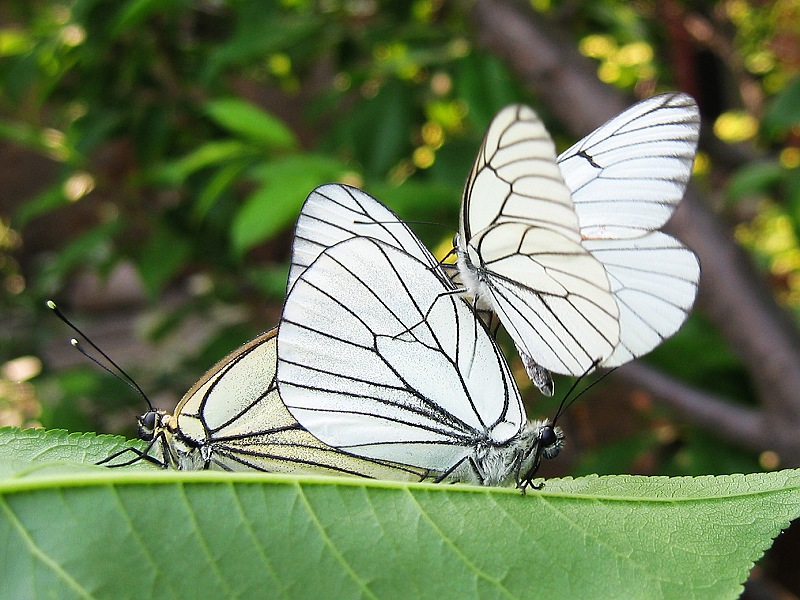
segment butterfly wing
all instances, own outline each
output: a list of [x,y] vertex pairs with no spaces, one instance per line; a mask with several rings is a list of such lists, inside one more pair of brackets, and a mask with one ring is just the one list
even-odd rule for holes
[[358,236],[374,238],[401,249],[434,266],[438,263],[417,237],[394,212],[361,190],[342,184],[325,184],[313,190],[304,205],[296,226],[292,260],[287,290],[291,289],[299,275],[327,248],[347,239]]
[[275,377],[277,360],[277,328],[273,328],[247,343],[223,359],[205,374],[182,399],[175,411],[177,427],[173,427],[172,442],[177,451],[179,467],[186,469],[202,468],[206,465],[233,471],[249,470],[301,474],[344,474],[395,480],[418,480],[424,475],[421,471],[360,458],[325,445],[298,424],[285,407],[278,393]]
[[602,367],[615,367],[623,364],[650,351],[676,332],[686,319],[695,299],[700,272],[700,267],[696,255],[671,236],[657,231],[637,238],[616,240],[588,240],[584,244],[604,265],[609,275],[614,295],[620,308],[620,341],[611,356],[602,363]]
[[451,291],[448,279],[412,254],[371,238],[356,238],[338,244],[322,253],[298,278],[286,299],[278,339],[278,379],[281,396],[294,417],[318,438],[329,445],[364,457],[411,465],[442,474],[465,461],[479,444],[502,445],[520,433],[525,421],[523,405],[509,369],[491,336],[478,323],[466,303]]
[[700,120],[697,105],[691,97],[682,93],[669,93],[656,96],[638,103],[606,123],[558,156],[558,165],[572,196],[582,239],[616,239],[638,237],[663,226],[683,197],[690,176],[698,141]]
[[569,191],[557,165],[553,142],[535,112],[528,107],[513,105],[502,110],[491,123],[464,191],[459,239],[459,267],[469,295],[476,297],[479,307],[489,305],[497,314],[527,364],[564,374],[581,375],[595,360],[608,358],[617,344],[619,332],[617,305],[613,298],[605,268],[582,246],[578,220]]
[[521,105],[510,105],[499,112],[489,126],[465,187],[462,199],[460,233],[463,243],[500,222],[519,222],[557,232],[567,239],[579,243],[581,238],[573,203],[555,160],[555,147],[539,116],[531,108]]
[[617,366],[648,352],[677,331],[685,320],[696,296],[700,270],[696,255],[677,240],[666,234],[654,231],[667,221],[682,198],[690,175],[699,133],[699,113],[693,98],[683,93],[669,93],[644,100],[611,120],[559,156],[559,167],[572,193],[584,246],[603,264],[608,272],[614,296],[620,308],[620,341],[613,354],[602,363],[606,367]]

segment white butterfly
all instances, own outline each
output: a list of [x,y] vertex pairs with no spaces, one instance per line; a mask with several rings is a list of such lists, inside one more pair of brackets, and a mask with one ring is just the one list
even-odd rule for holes
[[479,308],[494,310],[516,345],[532,379],[547,393],[548,371],[578,376],[600,358],[600,367],[615,367],[648,352],[680,328],[696,296],[700,266],[694,253],[670,236],[656,230],[666,222],[683,196],[697,145],[699,118],[696,105],[689,95],[673,93],[646,99],[605,124],[556,158],[553,142],[533,109],[516,104],[505,108],[492,120],[463,193],[460,230],[455,242],[459,270],[467,292]]
[[[563,443],[563,434],[546,420],[527,423],[519,392],[499,348],[428,251],[394,214],[364,192],[340,185],[324,185],[311,193],[301,211],[293,255],[293,269],[278,336],[278,387],[284,403],[300,424],[325,444],[359,456],[427,470],[438,479],[462,480],[491,486],[513,482],[527,487],[542,458],[555,456]],[[330,235],[331,247],[315,244],[324,232]]]
[[438,263],[419,239],[395,213],[362,190],[343,184],[321,185],[311,192],[302,209],[296,225],[292,253],[292,261],[286,290],[291,290],[299,275],[328,248],[348,239],[356,237],[370,237],[407,252],[428,264],[431,269],[438,269]]
[[[127,463],[113,464],[119,466],[145,458],[163,467],[185,470],[218,469],[233,471],[249,470],[299,474],[343,474],[381,479],[419,481],[424,475],[424,471],[362,458],[332,448],[322,443],[300,426],[287,410],[279,397],[275,380],[277,329],[273,328],[240,347],[217,363],[183,397],[172,414],[152,409],[139,418],[140,436],[150,443],[144,452],[129,448],[122,452],[134,452],[137,456]],[[123,453],[117,453],[101,462],[107,463]]]

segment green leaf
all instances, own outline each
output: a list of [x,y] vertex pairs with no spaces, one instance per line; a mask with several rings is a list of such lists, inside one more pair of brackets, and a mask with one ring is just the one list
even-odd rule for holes
[[414,119],[414,103],[410,88],[403,83],[392,79],[383,84],[375,97],[355,105],[353,111],[332,126],[327,145],[340,151],[342,147],[363,165],[364,173],[372,180],[383,179],[392,167],[410,154],[413,148],[411,135]]
[[[31,476],[40,476],[47,473],[77,470],[92,470],[104,473],[109,469],[93,466],[99,461],[127,447],[145,448],[142,441],[128,441],[119,436],[101,435],[86,433],[72,433],[62,430],[22,429],[3,426],[0,430],[0,487],[7,479]],[[126,469],[151,468],[151,464],[145,461],[140,461]]]
[[457,96],[464,99],[470,108],[468,119],[480,134],[477,140],[479,144],[483,132],[497,112],[504,106],[510,103],[520,101],[522,94],[522,90],[509,71],[507,65],[497,57],[477,50],[469,54],[458,62],[455,77],[455,84]]
[[242,174],[246,167],[244,163],[233,163],[220,168],[211,174],[209,178],[201,188],[193,200],[192,212],[192,216],[195,223],[199,223],[206,218],[211,210],[224,195],[228,189],[232,187]]
[[153,170],[148,178],[148,182],[166,185],[182,185],[191,174],[208,167],[228,163],[257,155],[252,146],[245,144],[238,140],[210,141],[202,145],[194,151],[176,160],[168,162]]
[[156,228],[143,244],[136,258],[136,264],[144,286],[149,296],[155,299],[170,280],[185,264],[192,253],[194,242],[189,240],[162,222],[159,222]]
[[[57,463],[49,470],[0,479],[0,556],[6,597],[177,598],[193,597],[458,598],[736,598],[752,565],[779,532],[800,514],[800,470],[762,474],[688,478],[620,476],[549,480],[543,489],[523,495],[516,490],[455,485],[403,484],[344,478],[300,478],[276,474],[101,470],[77,472]],[[0,463],[48,460],[47,450],[57,445],[59,460],[91,452],[92,459],[119,446],[114,438],[83,436],[46,431],[37,440],[21,430],[0,429]],[[66,448],[72,441],[79,448],[71,455]]]
[[52,146],[48,145],[40,129],[25,123],[11,121],[4,119],[0,119],[0,139],[5,139],[29,149],[46,155],[52,153],[53,149]]
[[332,181],[338,180],[346,170],[342,163],[332,158],[321,155],[304,154],[275,160],[252,170],[252,174],[261,184],[255,192],[245,200],[234,220],[231,233],[234,250],[239,256],[252,247],[268,239],[294,222],[307,195],[317,186]]
[[284,14],[277,4],[266,2],[236,2],[229,7],[236,17],[235,33],[223,43],[215,45],[208,55],[206,66],[200,77],[202,83],[211,83],[222,72],[240,65],[249,65],[263,61],[264,57],[274,52],[284,52],[290,47],[304,44],[309,48],[317,46],[326,27],[330,28],[331,22],[310,9],[296,14]]
[[46,263],[40,276],[40,282],[44,289],[53,290],[64,284],[62,280],[73,268],[90,266],[96,268],[112,265],[112,245],[113,237],[121,231],[124,224],[118,219],[113,219],[95,226],[74,238],[67,244],[61,248],[56,257]]
[[764,194],[783,179],[784,170],[778,162],[764,161],[750,164],[738,170],[728,183],[727,194],[731,200],[736,201],[747,196]]
[[297,141],[291,130],[280,120],[276,117],[249,103],[237,98],[215,99],[206,103],[205,109],[210,118],[222,127],[234,134],[261,144],[271,149],[291,149],[297,147]]
[[277,302],[281,302],[286,293],[286,288],[289,271],[288,265],[284,264],[277,265],[272,264],[250,268],[245,274],[248,282],[268,298],[273,299]]
[[777,95],[768,108],[764,115],[762,125],[765,131],[769,136],[774,137],[782,135],[793,127],[800,123],[800,77],[791,82]]
[[45,190],[21,204],[14,215],[14,225],[18,228],[22,228],[33,219],[61,207],[70,204],[64,193],[63,183],[59,182],[46,188]]
[[141,26],[144,21],[154,15],[154,13],[161,13],[162,15],[166,12],[179,8],[182,3],[180,0],[129,0],[122,5],[119,15],[115,18],[110,27],[110,34],[112,38],[118,37],[136,27]]

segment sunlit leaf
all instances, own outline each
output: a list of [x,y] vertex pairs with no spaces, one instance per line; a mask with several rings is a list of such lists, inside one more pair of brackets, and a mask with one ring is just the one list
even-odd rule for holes
[[63,447],[74,439],[77,458],[92,445],[92,459],[118,447],[118,440],[86,436],[25,438],[26,452],[16,455],[18,430],[0,430],[0,520],[4,588],[11,597],[47,596],[108,598],[181,597],[469,598],[482,597],[523,598],[736,598],[753,563],[790,520],[800,515],[800,472],[690,478],[620,476],[549,480],[543,489],[523,495],[515,490],[454,485],[404,484],[345,478],[318,478],[246,473],[126,471],[94,468],[82,472],[63,462],[71,454]]

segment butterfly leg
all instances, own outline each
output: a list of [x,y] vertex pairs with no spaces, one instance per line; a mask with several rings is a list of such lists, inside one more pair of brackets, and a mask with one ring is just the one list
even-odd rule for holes
[[108,468],[116,468],[130,465],[141,460],[145,460],[153,464],[165,469],[169,468],[169,460],[160,460],[149,453],[155,445],[160,442],[164,457],[169,456],[169,448],[164,437],[163,431],[153,437],[143,451],[134,447],[127,447],[94,464],[103,465],[125,454],[130,453],[134,454],[133,458],[124,462],[113,464],[108,464]]
[[[144,451],[133,447],[129,447],[119,451],[95,463],[95,465],[106,465],[110,468],[114,468],[126,466],[133,464],[141,460],[145,460],[162,468],[168,468],[166,463],[149,454],[152,445],[151,443]],[[133,453],[134,457],[123,462],[113,464],[106,464],[115,459],[128,453]]]

